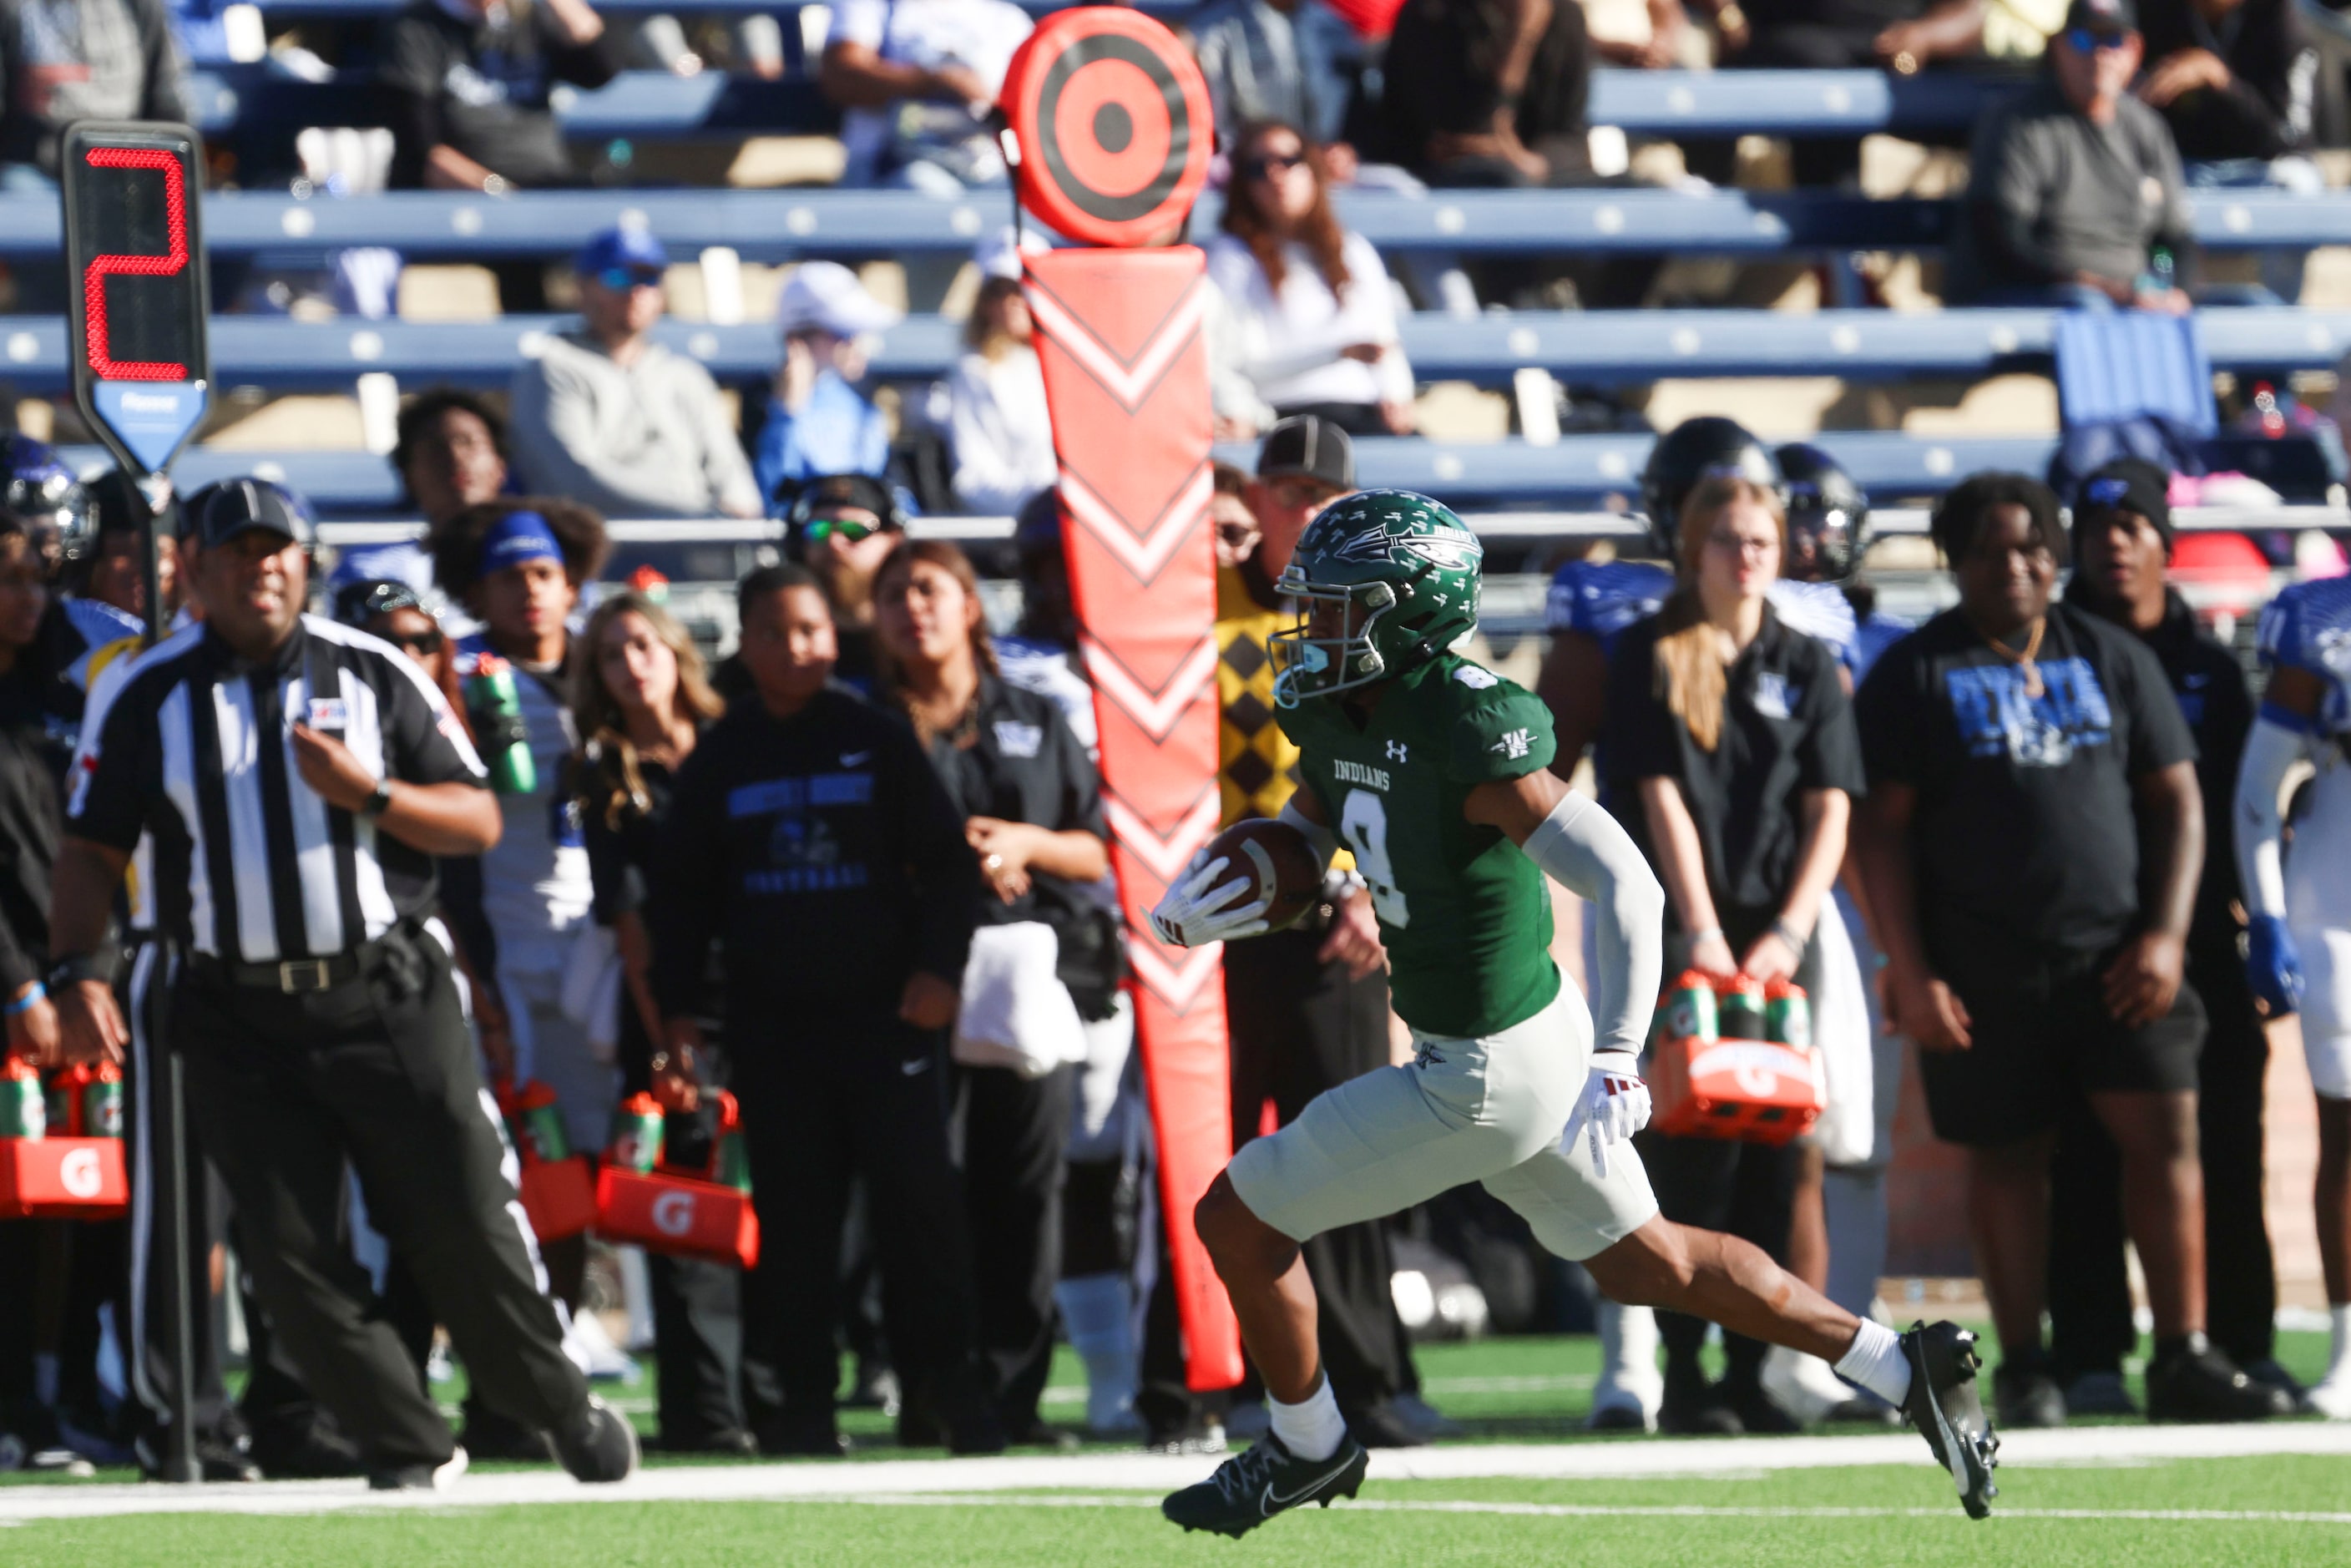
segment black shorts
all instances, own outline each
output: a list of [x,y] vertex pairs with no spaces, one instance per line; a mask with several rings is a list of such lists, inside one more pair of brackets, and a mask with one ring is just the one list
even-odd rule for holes
[[1938,1138],[1962,1145],[1994,1146],[2014,1143],[2054,1127],[2065,1084],[2084,1091],[2194,1092],[2207,1021],[2203,1004],[2184,981],[2168,1015],[2140,1028],[2116,1022],[2103,1003],[2101,976],[2118,950],[2057,951],[1978,928],[1929,941],[1929,964],[1963,1002],[1970,1019],[1970,1050],[1918,1053],[1930,1121]]

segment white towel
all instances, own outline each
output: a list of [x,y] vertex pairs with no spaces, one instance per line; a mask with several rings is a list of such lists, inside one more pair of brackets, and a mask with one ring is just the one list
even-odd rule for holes
[[961,1001],[953,1046],[953,1060],[967,1065],[1010,1068],[1028,1079],[1040,1078],[1064,1063],[1086,1060],[1087,1035],[1071,997],[1057,977],[1058,938],[1050,926],[1035,921],[981,926],[975,932],[961,988]]
[[1865,985],[1853,942],[1837,901],[1824,899],[1819,915],[1820,984],[1812,1003],[1813,1037],[1826,1080],[1826,1108],[1813,1130],[1826,1162],[1833,1166],[1864,1165],[1872,1159],[1876,1125],[1872,1041]]

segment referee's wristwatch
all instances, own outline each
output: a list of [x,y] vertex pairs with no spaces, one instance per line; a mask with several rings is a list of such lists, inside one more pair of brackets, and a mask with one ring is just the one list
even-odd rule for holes
[[392,780],[386,777],[379,781],[371,794],[358,808],[358,814],[371,819],[381,817],[389,808],[392,801]]

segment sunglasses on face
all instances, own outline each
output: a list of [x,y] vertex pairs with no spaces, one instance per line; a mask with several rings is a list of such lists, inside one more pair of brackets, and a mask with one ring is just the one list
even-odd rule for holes
[[1307,161],[1305,154],[1301,152],[1290,153],[1265,153],[1248,161],[1243,166],[1243,173],[1250,180],[1265,180],[1304,164]]
[[804,538],[810,545],[820,544],[830,537],[837,535],[851,544],[860,542],[880,531],[877,525],[859,520],[841,518],[819,518],[809,521],[804,527]]
[[428,631],[394,635],[389,639],[404,651],[413,655],[433,656],[440,653],[445,643],[445,634],[441,631],[436,629]]
[[614,267],[602,270],[597,276],[597,281],[605,288],[617,292],[626,292],[637,287],[657,287],[663,279],[659,270],[649,268]]
[[2076,53],[2087,55],[2096,51],[2118,50],[2125,47],[2131,36],[2126,33],[2101,33],[2084,28],[2072,28],[2064,34],[2068,46]]

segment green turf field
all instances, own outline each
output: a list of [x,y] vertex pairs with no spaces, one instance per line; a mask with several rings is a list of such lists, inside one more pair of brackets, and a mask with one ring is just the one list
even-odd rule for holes
[[1592,1482],[1463,1481],[1367,1484],[1361,1502],[1277,1519],[1241,1542],[1179,1534],[1157,1517],[1152,1497],[1099,1493],[823,1502],[609,1504],[260,1518],[186,1515],[34,1523],[0,1531],[0,1561],[27,1568],[235,1563],[241,1568],[497,1563],[503,1568],[674,1567],[682,1563],[1085,1564],[1249,1563],[1253,1568],[1374,1568],[1447,1563],[1792,1564],[1865,1568],[1962,1562],[1985,1568],[2176,1563],[2335,1564],[2351,1561],[2351,1512],[2318,1512],[2351,1500],[2351,1460],[2270,1458],[2010,1473],[1999,1517],[1979,1525],[1962,1518],[1932,1471],[1888,1468],[1810,1470],[1770,1476]]

